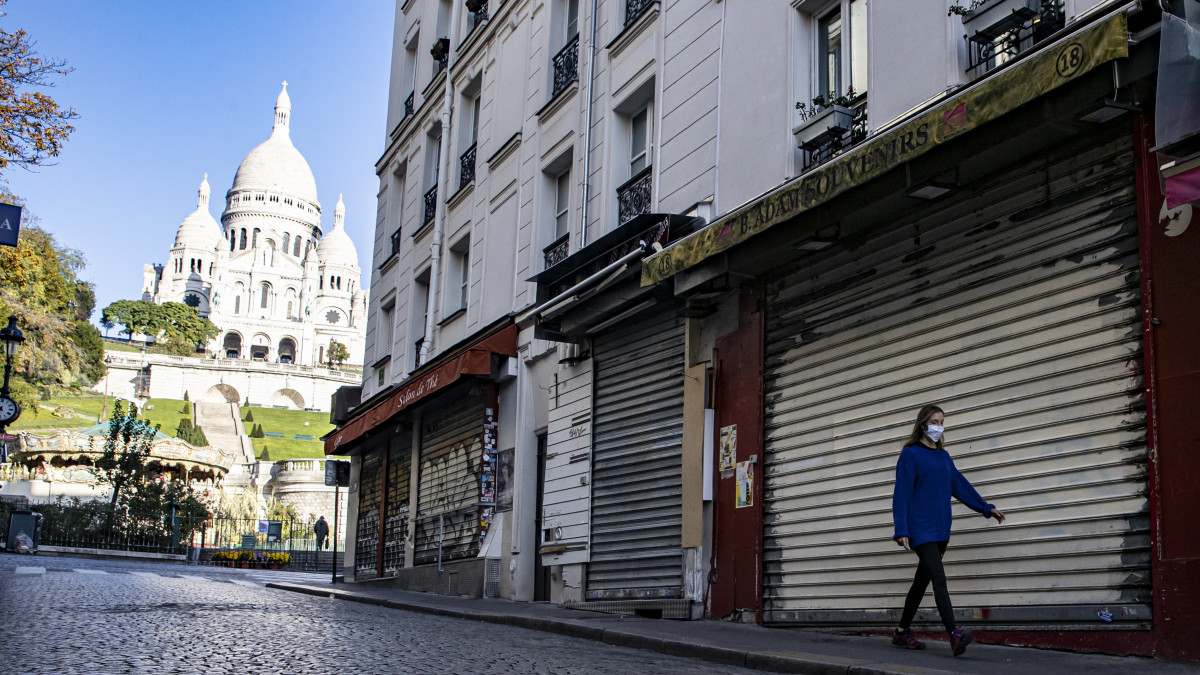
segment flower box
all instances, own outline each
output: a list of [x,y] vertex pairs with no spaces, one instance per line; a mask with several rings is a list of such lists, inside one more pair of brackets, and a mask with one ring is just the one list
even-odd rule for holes
[[968,37],[972,37],[979,32],[985,40],[989,41],[1021,25],[1038,14],[1041,6],[1041,0],[987,0],[963,16],[962,21]]
[[468,9],[472,12],[477,12],[483,8],[487,6],[487,0],[466,0],[465,4]]
[[838,105],[831,105],[825,107],[815,115],[805,120],[792,129],[798,147],[807,150],[814,150],[839,137],[851,129],[854,116],[854,109]]

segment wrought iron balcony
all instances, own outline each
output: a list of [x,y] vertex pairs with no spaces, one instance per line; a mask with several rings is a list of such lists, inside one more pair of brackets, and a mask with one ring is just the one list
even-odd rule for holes
[[[421,349],[425,341],[423,337],[418,339],[414,342],[413,357],[413,369],[417,368],[421,365],[420,356]],[[422,324],[422,330],[424,330],[424,326]]]
[[652,194],[652,166],[648,166],[621,186],[617,188],[619,224],[627,222],[637,216],[650,211]]
[[656,1],[654,0],[627,0],[626,6],[625,25],[627,27],[637,20],[648,7]]
[[423,223],[427,223],[433,220],[436,214],[438,185],[435,185],[424,194],[424,216]]
[[488,11],[487,0],[467,0],[466,5],[471,14],[472,22],[467,34],[469,35],[482,24],[488,20]]
[[569,233],[563,235],[557,240],[549,246],[544,249],[544,268],[548,269],[567,258],[569,254]]
[[868,136],[867,96],[863,94],[850,105],[853,112],[849,131],[833,137],[817,147],[808,150],[805,154],[805,170],[819,165],[840,154],[859,143]]
[[578,53],[579,39],[577,34],[553,57],[554,73],[553,87],[551,99],[558,96],[570,83],[578,80]]
[[1001,3],[974,11],[964,17],[969,60],[967,71],[974,77],[982,74],[1040,42],[1064,27],[1065,15],[1061,0],[1020,0],[1014,3]]
[[404,102],[404,118],[414,115],[415,94],[415,90],[410,93]]
[[389,258],[398,255],[400,251],[402,238],[400,229],[399,228],[393,232],[390,237],[390,251]]
[[434,75],[435,77],[447,68],[449,55],[450,46],[448,38],[438,38],[435,42],[430,52],[434,59],[436,67]]
[[460,157],[460,179],[459,184],[460,188],[474,182],[476,169],[476,144],[472,144]]

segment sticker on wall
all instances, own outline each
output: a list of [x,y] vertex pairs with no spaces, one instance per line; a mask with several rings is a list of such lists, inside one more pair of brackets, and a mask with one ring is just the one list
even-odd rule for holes
[[736,461],[737,439],[737,424],[724,427],[720,429],[720,444],[719,467],[724,477],[728,477],[726,473],[734,470]]
[[753,488],[754,482],[754,465],[752,461],[745,461],[736,463],[736,507],[740,508],[753,506],[754,502]]

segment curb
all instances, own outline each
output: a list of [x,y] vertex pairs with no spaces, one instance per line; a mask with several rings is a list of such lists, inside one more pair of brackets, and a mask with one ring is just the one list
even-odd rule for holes
[[487,611],[459,610],[375,597],[348,591],[281,582],[269,582],[264,586],[274,589],[389,608],[454,618],[512,626],[600,642],[611,645],[652,651],[671,656],[696,658],[705,661],[770,672],[822,675],[951,675],[950,671],[916,667],[898,667],[857,659],[784,651],[752,651],[702,644],[683,639],[656,637],[625,629],[597,627],[581,621],[513,615]]

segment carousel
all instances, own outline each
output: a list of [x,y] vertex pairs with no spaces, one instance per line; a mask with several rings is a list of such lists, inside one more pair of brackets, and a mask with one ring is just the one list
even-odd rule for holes
[[[25,497],[35,501],[51,500],[58,497],[103,498],[108,494],[108,486],[100,485],[92,469],[103,453],[109,433],[109,424],[105,423],[84,429],[60,431],[49,435],[40,435],[29,432],[17,433],[17,448],[3,467],[1,494],[14,497]],[[201,491],[217,487],[233,465],[234,458],[212,447],[198,447],[155,430],[147,463],[149,471],[176,480],[184,480]]]

